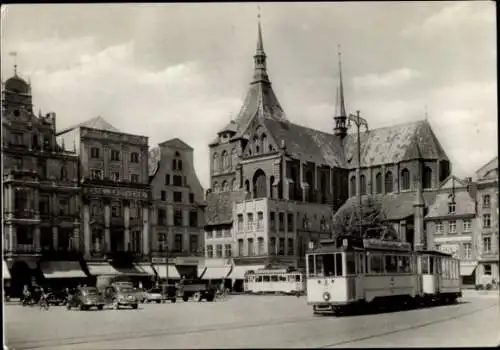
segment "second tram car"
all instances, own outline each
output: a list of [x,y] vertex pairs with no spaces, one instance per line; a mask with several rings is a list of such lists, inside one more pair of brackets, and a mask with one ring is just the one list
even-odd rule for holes
[[249,271],[245,274],[244,291],[248,293],[262,294],[266,293],[297,294],[303,294],[305,291],[305,274],[299,271],[291,271],[287,269],[261,269],[254,271]]
[[308,304],[313,306],[315,312],[331,312],[338,313],[361,306],[372,306],[393,307],[421,304],[432,302],[453,302],[461,296],[460,285],[459,262],[448,254],[437,252],[412,252],[410,244],[372,239],[337,238],[339,239],[323,242],[320,246],[306,254],[306,266],[307,280],[306,287]]

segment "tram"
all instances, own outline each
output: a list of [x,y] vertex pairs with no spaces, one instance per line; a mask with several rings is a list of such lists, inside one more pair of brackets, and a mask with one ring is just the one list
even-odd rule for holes
[[307,303],[313,306],[314,313],[327,312],[340,313],[369,306],[396,308],[406,306],[414,306],[432,303],[453,303],[461,296],[460,284],[459,261],[446,253],[430,251],[412,251],[410,244],[374,239],[338,238],[334,240],[322,241],[319,247],[306,253],[306,281]]
[[244,289],[245,293],[252,293],[259,294],[270,293],[291,294],[295,295],[305,293],[305,274],[299,271],[291,271],[288,269],[260,269],[255,271],[249,271],[245,274]]

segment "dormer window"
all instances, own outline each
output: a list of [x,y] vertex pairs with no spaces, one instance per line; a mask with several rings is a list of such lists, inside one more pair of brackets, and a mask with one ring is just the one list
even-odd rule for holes
[[448,204],[449,214],[455,214],[456,210],[456,203],[452,202],[451,202]]

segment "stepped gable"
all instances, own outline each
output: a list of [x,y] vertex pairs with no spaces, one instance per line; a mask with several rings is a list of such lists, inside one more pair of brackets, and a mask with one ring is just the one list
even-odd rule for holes
[[231,224],[233,220],[232,216],[233,208],[233,202],[239,202],[245,200],[245,195],[244,191],[235,191],[233,192],[227,192],[211,193],[207,194],[206,202],[205,215],[205,222],[207,226],[219,225],[224,224]]

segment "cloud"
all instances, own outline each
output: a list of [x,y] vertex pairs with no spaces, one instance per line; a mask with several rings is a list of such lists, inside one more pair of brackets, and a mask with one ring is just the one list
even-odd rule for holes
[[414,79],[419,77],[420,73],[416,71],[409,68],[403,68],[391,71],[386,73],[372,74],[364,75],[366,76],[354,77],[352,80],[353,87],[356,89],[369,89],[386,88],[397,87],[401,85],[405,84]]

